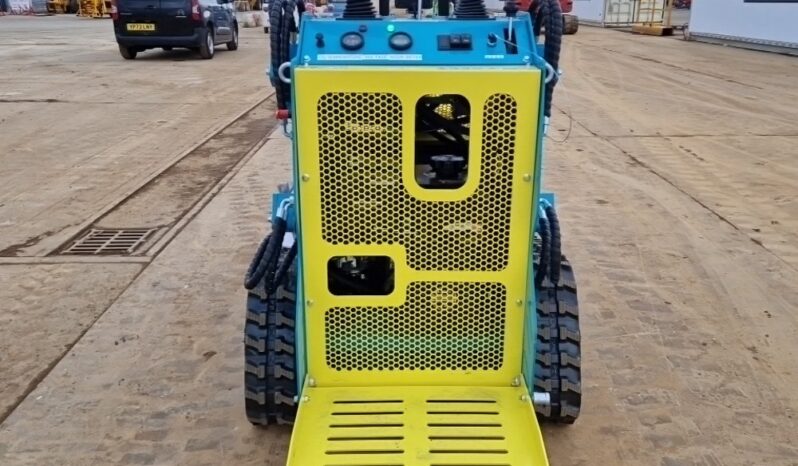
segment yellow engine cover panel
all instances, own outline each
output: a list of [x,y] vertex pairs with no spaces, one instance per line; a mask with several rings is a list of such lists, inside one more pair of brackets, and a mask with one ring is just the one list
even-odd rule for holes
[[[406,385],[507,385],[520,373],[536,157],[540,72],[536,69],[503,69],[404,67],[298,68],[294,72],[300,208],[300,223],[306,315],[308,374],[320,386]],[[430,94],[459,94],[468,99],[471,111],[468,174],[466,184],[456,189],[424,189],[417,183],[415,171],[415,115],[417,100]],[[327,263],[332,256],[388,255],[395,265],[395,290],[385,296],[335,296],[328,290]]]
[[350,466],[354,465],[429,466],[455,465],[460,466],[544,466],[548,464],[542,438],[526,386],[514,387],[409,387],[305,388],[289,452],[288,466]]

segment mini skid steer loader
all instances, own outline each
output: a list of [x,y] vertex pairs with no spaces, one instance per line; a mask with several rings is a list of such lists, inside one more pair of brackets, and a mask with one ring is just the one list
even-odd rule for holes
[[292,466],[417,465],[547,465],[538,420],[572,423],[579,414],[581,400],[579,328],[576,288],[571,267],[562,252],[554,195],[541,192],[542,141],[547,127],[558,64],[562,26],[559,0],[542,0],[536,19],[508,1],[502,14],[490,16],[481,0],[460,0],[451,12],[448,0],[439,0],[435,17],[421,17],[430,0],[398,1],[396,7],[410,10],[407,19],[390,15],[388,1],[382,0],[377,13],[370,0],[349,0],[340,19],[308,16],[294,0],[275,0],[270,4],[271,76],[285,133],[292,138],[294,179],[272,196],[272,231],[260,246],[244,280],[248,291],[245,337],[245,400],[248,419],[256,425],[294,424],[287,462]]

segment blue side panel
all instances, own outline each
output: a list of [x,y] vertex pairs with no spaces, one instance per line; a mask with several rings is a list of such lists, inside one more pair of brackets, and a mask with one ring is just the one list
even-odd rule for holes
[[[531,248],[528,262],[527,277],[527,294],[524,330],[524,353],[522,359],[522,372],[530,393],[534,391],[534,385],[537,333],[536,292],[534,282],[535,271]],[[533,212],[533,222],[530,233],[530,244],[534,239],[534,234],[537,229],[539,206],[541,199],[554,199],[553,193],[541,193],[542,175],[542,168],[545,162],[543,142],[544,138],[543,134],[545,119],[543,107],[545,99],[540,99],[539,118],[537,132],[538,136],[536,149],[538,160],[536,168],[534,184],[535,190],[531,205]],[[541,82],[540,95],[543,95],[545,83]]]

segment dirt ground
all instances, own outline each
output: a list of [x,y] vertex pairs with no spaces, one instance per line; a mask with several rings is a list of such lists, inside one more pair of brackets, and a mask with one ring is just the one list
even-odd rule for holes
[[[290,175],[290,146],[280,134],[272,135],[259,150],[246,156],[184,220],[160,253],[124,260],[47,255],[80,229],[200,142],[199,138],[219,130],[267,95],[263,78],[265,43],[260,30],[244,30],[242,49],[205,63],[183,54],[154,53],[132,63],[121,61],[110,38],[110,22],[59,18],[0,18],[0,76],[11,76],[0,87],[0,267],[0,465],[155,464],[160,465],[283,464],[290,434],[286,429],[253,429],[243,416],[242,369],[243,271],[267,225],[268,194]],[[798,62],[796,58],[584,27],[566,39],[554,126],[547,142],[545,187],[557,192],[568,255],[576,269],[583,315],[583,414],[574,426],[543,428],[552,465],[797,465],[798,362],[798,157]],[[89,46],[70,46],[78,33]]]

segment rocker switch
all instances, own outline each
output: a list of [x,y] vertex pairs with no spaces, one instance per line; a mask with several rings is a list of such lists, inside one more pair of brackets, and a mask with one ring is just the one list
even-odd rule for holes
[[448,35],[440,35],[437,37],[438,41],[438,50],[472,50],[472,38],[471,34],[450,34]]

